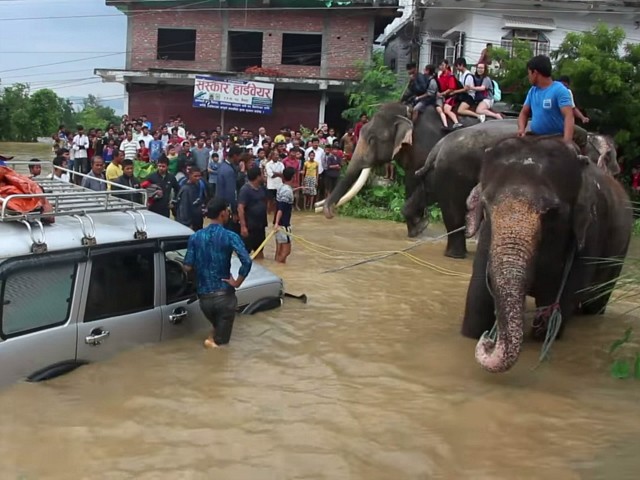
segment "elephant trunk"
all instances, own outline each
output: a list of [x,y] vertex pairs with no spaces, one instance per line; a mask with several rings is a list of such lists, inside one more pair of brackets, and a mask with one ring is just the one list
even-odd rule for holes
[[476,345],[475,358],[484,369],[494,373],[506,372],[513,367],[518,360],[523,339],[523,328],[525,297],[527,290],[527,274],[530,270],[539,238],[541,225],[540,215],[529,202],[520,200],[505,200],[495,207],[491,215],[492,237],[490,251],[490,263],[489,270],[495,303],[497,322],[497,336],[495,340],[484,337]]
[[366,162],[366,158],[368,155],[368,145],[365,140],[360,139],[357,144],[352,158],[348,166],[345,176],[341,178],[329,197],[322,203],[316,204],[316,212],[323,211],[325,217],[329,219],[333,217],[333,206],[340,206],[349,201],[363,188],[367,181],[371,171],[370,167],[362,167]]

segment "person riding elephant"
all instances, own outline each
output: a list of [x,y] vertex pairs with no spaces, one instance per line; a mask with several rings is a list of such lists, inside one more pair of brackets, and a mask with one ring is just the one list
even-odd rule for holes
[[424,74],[419,72],[416,63],[413,62],[406,65],[407,70],[410,80],[406,90],[401,99],[402,103],[412,106],[412,122],[416,122],[420,114],[430,107],[435,106],[438,92],[438,85],[435,73],[435,67],[432,65],[426,65]]
[[[516,126],[512,135],[560,135],[567,144],[578,147],[579,153],[614,175],[620,172],[613,142],[602,135],[589,134],[583,129],[574,125],[572,97],[564,85],[551,79],[551,63],[547,56],[535,56],[528,62],[527,67],[531,87],[517,121],[507,120],[476,126],[461,132],[454,132],[439,142],[431,151],[424,165],[415,175],[422,180],[402,208],[410,232],[418,233],[425,227],[424,216],[425,208],[436,202],[440,204],[446,228],[449,233],[445,255],[454,258],[464,258],[466,254],[465,233],[459,230],[466,224],[472,228],[467,228],[466,237],[473,236],[479,193],[478,177],[483,151],[498,141],[509,136],[508,131]],[[531,119],[530,131],[526,131],[530,115]]]
[[[559,309],[563,319],[562,327],[573,313],[596,314],[604,312],[626,256],[633,222],[631,204],[623,188],[613,177],[579,155],[572,146],[556,137],[513,137],[500,141],[485,153],[480,175],[482,220],[472,274],[468,288],[461,332],[465,337],[480,338],[475,351],[476,361],[489,372],[505,372],[514,366],[518,359],[523,339],[525,295],[535,297],[537,307],[532,333],[537,340],[544,339],[550,314],[555,309]],[[495,323],[497,327],[496,336],[484,335]]]
[[[360,135],[345,175],[339,179],[338,183],[327,199],[316,203],[316,212],[323,212],[326,218],[332,218],[334,214],[334,207],[342,205],[352,199],[363,187],[366,183],[372,168],[389,163],[394,159],[405,169],[405,199],[409,198],[416,187],[415,172],[422,166],[429,153],[436,143],[448,133],[442,129],[442,123],[435,108],[428,108],[419,116],[415,124],[410,120],[411,109],[400,103],[387,103],[382,105],[369,122],[362,127]],[[407,224],[409,236],[416,236],[422,227]],[[466,126],[477,124],[476,119],[465,119],[462,123]]]

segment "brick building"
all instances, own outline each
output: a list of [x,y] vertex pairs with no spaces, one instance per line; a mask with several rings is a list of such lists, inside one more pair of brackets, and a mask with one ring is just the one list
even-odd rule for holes
[[[166,120],[171,115],[180,114],[191,130],[237,125],[255,129],[265,125],[272,133],[285,124],[295,129],[301,124],[311,127],[323,122],[339,128],[345,126],[340,114],[346,106],[345,90],[358,78],[357,64],[370,58],[374,40],[398,14],[398,0],[234,0],[176,1],[160,0],[106,0],[107,5],[115,6],[127,15],[127,55],[125,69],[96,69],[95,73],[108,82],[124,83],[128,96],[128,113],[135,116],[145,114],[155,123]],[[234,112],[192,107],[195,74],[227,78],[246,78],[274,84],[272,113],[268,115]]]

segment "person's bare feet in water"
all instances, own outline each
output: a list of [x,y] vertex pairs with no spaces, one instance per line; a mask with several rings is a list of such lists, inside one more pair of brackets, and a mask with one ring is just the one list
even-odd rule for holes
[[204,342],[204,347],[207,349],[212,349],[220,347],[215,343],[212,335],[205,339]]

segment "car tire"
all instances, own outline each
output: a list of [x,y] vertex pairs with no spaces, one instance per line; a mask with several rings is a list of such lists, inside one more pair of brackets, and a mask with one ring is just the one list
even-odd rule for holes
[[280,307],[283,303],[281,297],[267,297],[258,300],[248,305],[242,312],[242,314],[251,315],[263,311],[271,310]]

